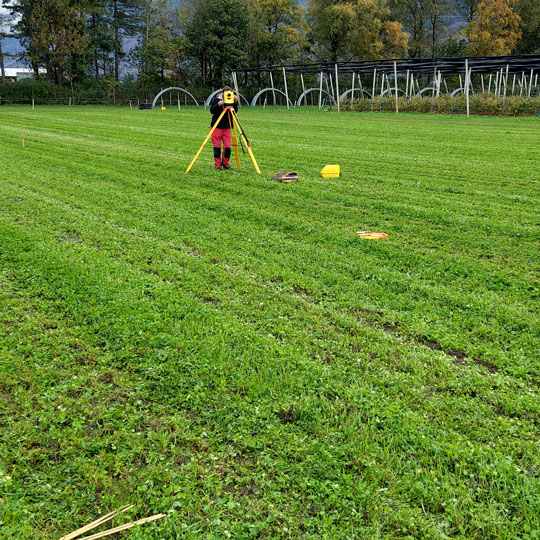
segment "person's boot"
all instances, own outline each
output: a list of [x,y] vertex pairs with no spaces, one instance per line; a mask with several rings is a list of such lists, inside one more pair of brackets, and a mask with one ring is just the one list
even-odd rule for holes
[[222,160],[222,165],[223,169],[230,169],[230,164],[231,148],[224,148],[224,152]]
[[221,155],[221,149],[219,148],[214,147],[214,155],[215,165],[215,169],[221,169],[222,165],[220,157]]

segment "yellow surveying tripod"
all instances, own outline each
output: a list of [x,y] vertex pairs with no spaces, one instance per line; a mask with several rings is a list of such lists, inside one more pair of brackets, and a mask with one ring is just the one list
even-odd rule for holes
[[[238,149],[238,143],[237,132],[240,136],[240,141],[243,151],[243,144],[246,148],[256,171],[259,175],[261,173],[244,130],[239,121],[236,112],[232,106],[226,106],[208,134],[186,171],[187,174],[194,165],[202,151],[211,137],[214,131],[225,114],[228,114],[229,124],[232,130],[232,146],[234,147],[237,166],[240,166],[240,161]],[[225,104],[230,104],[234,103],[234,99],[232,96],[232,92],[226,92],[224,99]]]

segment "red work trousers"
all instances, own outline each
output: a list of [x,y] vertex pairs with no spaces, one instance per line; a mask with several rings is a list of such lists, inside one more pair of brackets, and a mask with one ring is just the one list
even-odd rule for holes
[[[222,129],[216,128],[212,134],[211,138],[214,149],[215,167],[221,167],[222,165],[228,167],[230,162],[231,148],[231,129]],[[221,158],[221,143],[223,143],[223,158]]]

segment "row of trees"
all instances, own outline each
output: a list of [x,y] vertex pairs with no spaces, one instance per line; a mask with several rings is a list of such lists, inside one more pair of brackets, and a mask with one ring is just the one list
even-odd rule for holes
[[[11,32],[20,39],[26,51],[25,55],[37,76],[39,66],[46,68],[48,80],[56,84],[82,81],[88,78],[119,80],[123,65],[143,82],[154,83],[169,78],[205,84],[219,84],[228,70],[242,66],[261,66],[314,60],[371,59],[390,57],[477,54],[508,54],[512,52],[535,52],[540,50],[540,2],[536,0],[306,0],[160,0],[0,0],[11,16]],[[2,37],[7,32],[0,20],[0,70],[3,66]]]

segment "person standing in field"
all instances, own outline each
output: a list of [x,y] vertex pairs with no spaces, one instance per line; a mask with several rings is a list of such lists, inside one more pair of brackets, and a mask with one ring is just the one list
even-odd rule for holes
[[[215,169],[230,169],[231,143],[231,135],[230,114],[226,113],[219,122],[211,137],[214,150]],[[220,115],[223,111],[225,107],[223,94],[227,91],[232,91],[231,87],[225,86],[212,100],[210,108],[210,112],[212,115],[211,128],[215,125]],[[238,112],[238,98],[235,94],[233,104],[227,106],[231,106]],[[221,149],[223,143],[223,154]]]

